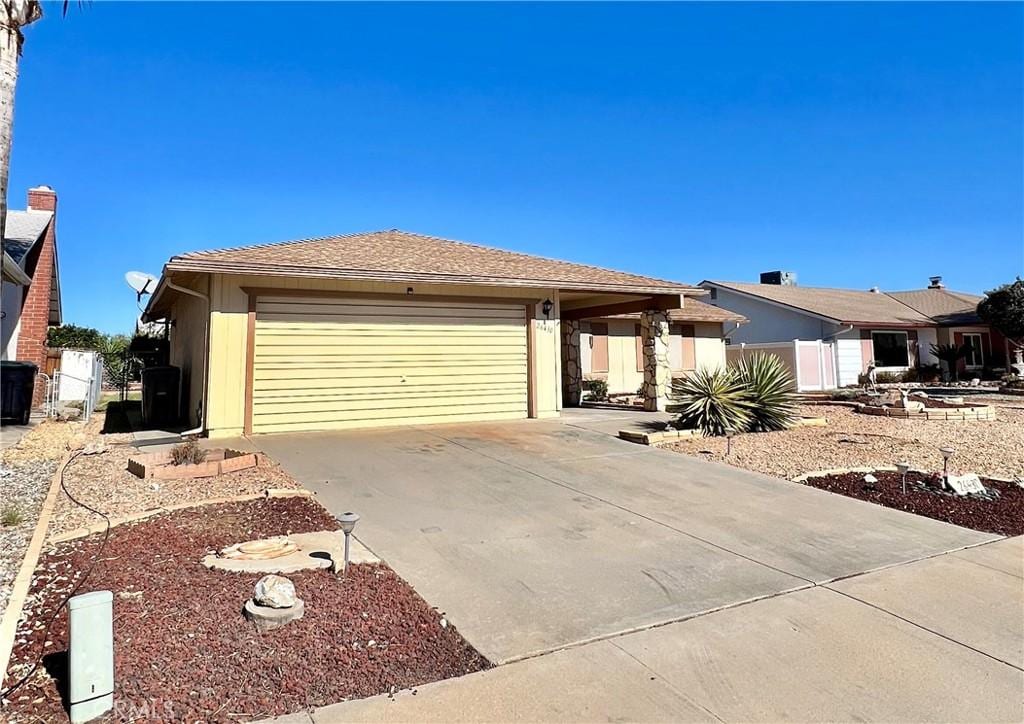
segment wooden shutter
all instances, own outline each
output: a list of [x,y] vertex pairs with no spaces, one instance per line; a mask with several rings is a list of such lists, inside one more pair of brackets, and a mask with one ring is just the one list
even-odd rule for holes
[[609,369],[608,340],[608,325],[605,323],[599,323],[595,322],[591,324],[591,343],[592,347],[591,356],[591,371],[595,373],[607,373]]

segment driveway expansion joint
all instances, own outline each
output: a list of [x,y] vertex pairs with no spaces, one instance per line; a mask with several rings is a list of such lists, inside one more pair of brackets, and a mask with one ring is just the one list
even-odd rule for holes
[[993,655],[907,618],[882,607],[850,594],[825,585],[821,587],[858,603],[862,604],[917,628],[947,641],[981,655],[1019,671],[1024,672],[1024,668]]

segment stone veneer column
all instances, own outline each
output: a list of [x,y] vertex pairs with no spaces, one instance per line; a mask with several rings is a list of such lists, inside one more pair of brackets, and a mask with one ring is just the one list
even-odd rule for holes
[[668,401],[668,395],[671,381],[669,355],[669,342],[670,336],[667,312],[655,310],[641,312],[640,318],[644,373],[643,391],[645,411],[664,411]]
[[578,406],[581,400],[582,388],[582,376],[580,346],[580,331],[581,325],[578,320],[564,320],[560,322],[562,333],[562,378],[563,406]]

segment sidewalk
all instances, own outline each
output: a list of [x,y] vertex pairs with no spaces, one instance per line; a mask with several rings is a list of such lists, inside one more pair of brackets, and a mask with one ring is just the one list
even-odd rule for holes
[[1024,538],[1018,537],[781,595],[690,619],[513,663],[484,672],[422,686],[415,691],[348,702],[273,720],[283,722],[394,721],[777,721],[865,720],[1020,721],[1024,713]]

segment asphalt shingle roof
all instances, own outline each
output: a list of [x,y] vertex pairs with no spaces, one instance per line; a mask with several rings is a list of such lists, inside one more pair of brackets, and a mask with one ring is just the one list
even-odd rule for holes
[[16,262],[21,264],[28,252],[40,238],[53,217],[53,213],[49,211],[29,210],[8,210],[3,239],[3,250]]
[[927,289],[885,293],[892,297],[941,324],[977,324],[981,322],[975,309],[984,297],[960,292],[954,292],[944,289]]
[[885,293],[855,290],[781,285],[734,282],[708,281],[713,285],[741,292],[844,323],[867,323],[905,325],[930,325],[934,323],[929,317]]
[[644,276],[397,230],[388,230],[191,253],[172,257],[165,268],[169,271],[185,271],[306,276],[382,281],[462,283],[646,293],[679,294],[694,290],[693,286]]
[[[670,322],[736,322],[743,323],[747,321],[744,316],[726,309],[703,302],[691,297],[686,297],[682,309],[669,310],[667,314]],[[615,315],[606,318],[613,319],[640,319],[640,313]]]

